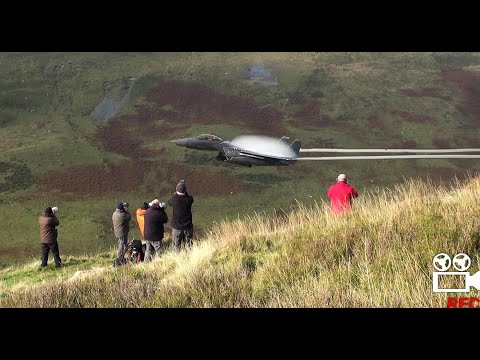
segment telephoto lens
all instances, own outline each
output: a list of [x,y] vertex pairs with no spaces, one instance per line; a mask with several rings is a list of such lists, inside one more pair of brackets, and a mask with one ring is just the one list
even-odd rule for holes
[[54,214],[58,213],[59,210],[58,207],[52,207],[52,211]]

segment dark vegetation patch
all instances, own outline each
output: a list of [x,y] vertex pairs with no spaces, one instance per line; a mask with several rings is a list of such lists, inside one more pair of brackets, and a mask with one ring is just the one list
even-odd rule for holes
[[441,78],[446,81],[451,82],[463,96],[462,102],[456,105],[456,108],[464,115],[469,117],[477,123],[480,123],[480,75],[460,69],[444,70],[440,74]]
[[389,143],[394,139],[398,138],[398,136],[395,132],[395,127],[392,126],[391,122],[388,122],[382,119],[377,115],[370,115],[366,120],[366,129],[369,129],[365,132],[368,136],[364,137],[364,142],[367,141],[373,137],[380,139],[387,139],[387,144],[386,142],[385,147],[393,147]]
[[466,140],[469,147],[476,148],[480,148],[480,139],[470,139]]
[[289,98],[291,99],[292,103],[299,108],[292,116],[292,121],[293,125],[300,128],[307,129],[323,127],[335,125],[336,123],[335,119],[327,115],[321,113],[321,101],[313,98],[304,96],[300,94],[290,94]]
[[467,169],[472,168],[472,159],[451,159],[456,162],[459,160],[464,160],[470,163],[470,168],[467,163],[465,168],[456,169],[445,167],[432,167],[426,168],[418,164],[412,165],[412,170],[415,175],[412,176],[415,178],[419,178],[423,180],[427,180],[429,178],[435,184],[447,185],[452,184],[452,181],[456,178],[460,179],[464,179],[467,177],[468,171]]
[[36,183],[42,188],[46,190],[58,190],[62,192],[71,193],[86,196],[101,196],[108,193],[125,192],[134,190],[141,182],[142,177],[149,167],[148,161],[125,161],[116,165],[108,163],[101,165],[80,165],[69,167],[65,171],[49,173],[41,175],[36,178]]
[[207,195],[214,196],[223,195],[240,192],[244,190],[244,185],[241,180],[225,172],[218,172],[207,170],[192,169],[182,164],[166,163],[158,163],[155,167],[155,178],[158,179],[158,183],[167,184],[169,185],[161,185],[160,188],[155,190],[162,194],[167,193],[173,193],[176,185],[181,179],[185,180],[187,187],[187,191],[193,195]]
[[336,123],[334,119],[328,115],[320,114],[320,103],[315,100],[311,100],[304,103],[302,109],[294,114],[294,119],[293,123],[297,126],[306,129],[313,127],[317,128],[320,127],[325,127],[335,125]]
[[178,137],[184,136],[185,131],[188,126],[176,126],[165,123],[161,124],[153,122],[142,123],[134,116],[128,115],[126,116],[121,116],[111,120],[105,125],[97,129],[96,133],[91,139],[92,143],[98,141],[105,150],[128,157],[132,159],[146,159],[160,155],[162,155],[162,150],[156,150],[148,149],[147,146],[155,141],[172,139]]
[[385,133],[386,131],[390,132],[390,128],[391,127],[387,126],[386,122],[381,119],[376,115],[370,115],[367,119],[367,124],[369,131],[374,132]]
[[306,141],[302,143],[302,147],[307,148],[333,148],[337,147],[336,142],[333,138],[316,137],[311,140]]
[[398,115],[402,120],[413,123],[433,123],[437,122],[436,118],[433,117],[428,115],[421,114],[403,111],[399,111],[393,110],[392,114]]
[[16,161],[9,162],[0,162],[0,192],[14,192],[18,190],[23,190],[29,188],[33,183],[33,179],[31,171],[25,163]]
[[110,152],[119,154],[134,159],[143,159],[154,155],[156,153],[143,147],[146,143],[138,133],[138,126],[130,126],[131,122],[126,116],[122,118],[118,118],[109,122],[104,126],[100,127],[94,136],[102,143],[104,149]]
[[[239,96],[221,93],[214,90],[205,85],[196,83],[187,83],[179,81],[160,81],[159,85],[149,90],[146,95],[146,100],[154,105],[141,107],[138,117],[143,123],[158,119],[162,119],[174,124],[233,124],[240,123],[247,126],[257,133],[264,135],[280,136],[286,133],[282,122],[283,116],[281,112],[272,106],[262,106],[257,104],[251,99]],[[171,108],[166,108],[167,104]]]
[[429,97],[438,98],[446,101],[450,101],[451,97],[440,93],[438,89],[432,88],[420,88],[418,89],[401,89],[401,91],[405,96],[414,97]]
[[434,138],[432,141],[434,146],[437,148],[441,149],[442,148],[450,148],[450,142],[448,139],[442,138]]

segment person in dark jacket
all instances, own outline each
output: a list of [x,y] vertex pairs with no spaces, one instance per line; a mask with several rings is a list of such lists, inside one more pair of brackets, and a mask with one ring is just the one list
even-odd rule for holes
[[47,207],[44,212],[39,218],[40,238],[42,245],[41,268],[46,267],[48,262],[48,258],[49,252],[51,249],[54,259],[57,268],[62,267],[61,259],[59,253],[59,249],[57,240],[58,234],[56,227],[59,225],[59,221],[53,211],[51,207]]
[[146,248],[144,260],[145,262],[149,262],[152,258],[152,253],[159,257],[163,251],[164,225],[168,220],[168,216],[164,209],[166,204],[160,203],[158,199],[156,199],[151,202],[151,206],[146,211],[144,217],[144,236],[146,244]]
[[331,200],[331,211],[335,214],[339,214],[350,211],[352,207],[352,198],[356,198],[358,195],[358,193],[354,187],[348,184],[347,178],[345,174],[340,174],[337,178],[336,184],[330,186],[328,193],[328,196]]
[[193,242],[193,231],[192,210],[191,210],[194,200],[193,196],[189,195],[187,192],[185,181],[181,180],[176,186],[176,190],[173,197],[168,201],[168,205],[173,208],[172,223],[172,241],[175,252],[179,252],[183,242],[186,245],[188,249],[191,249]]
[[125,263],[124,257],[128,242],[129,224],[131,219],[131,215],[126,204],[120,202],[112,216],[112,220],[114,229],[114,233],[119,245],[117,254],[117,258],[115,262],[115,266],[119,266]]

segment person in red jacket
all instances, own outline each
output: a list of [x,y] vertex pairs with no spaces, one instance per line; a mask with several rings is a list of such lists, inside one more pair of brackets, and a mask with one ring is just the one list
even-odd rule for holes
[[337,178],[336,184],[330,186],[328,192],[328,196],[331,201],[331,209],[334,214],[338,214],[343,213],[350,210],[352,206],[352,198],[356,198],[358,195],[358,193],[354,187],[348,184],[347,178],[345,174],[340,174]]

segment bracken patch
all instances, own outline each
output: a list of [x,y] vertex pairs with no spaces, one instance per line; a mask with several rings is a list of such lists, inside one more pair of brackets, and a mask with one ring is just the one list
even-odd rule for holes
[[463,114],[470,117],[477,122],[480,122],[480,103],[478,100],[480,97],[480,75],[467,71],[459,69],[451,69],[440,72],[440,75],[443,80],[450,82],[460,91],[463,96],[463,101],[455,106]]
[[101,196],[105,194],[130,191],[135,189],[143,175],[148,169],[148,162],[144,161],[130,161],[128,160],[116,165],[111,164],[99,165],[79,165],[68,168],[65,171],[49,173],[37,176],[36,182],[42,189],[49,190],[54,190],[86,196]]

